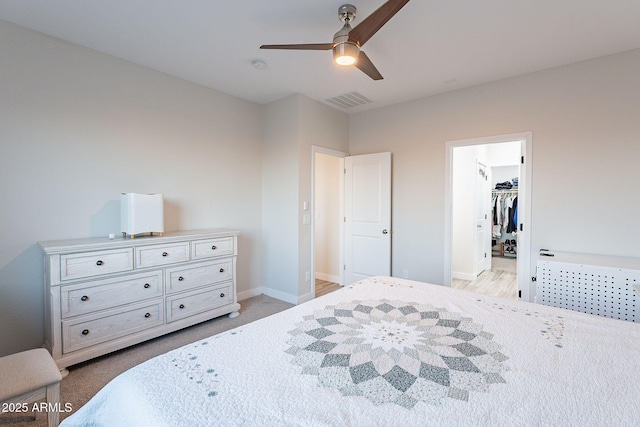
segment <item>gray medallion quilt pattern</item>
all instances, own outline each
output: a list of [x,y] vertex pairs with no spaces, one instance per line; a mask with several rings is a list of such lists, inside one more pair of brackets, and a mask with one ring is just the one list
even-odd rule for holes
[[302,374],[317,376],[320,386],[338,389],[344,396],[363,396],[376,405],[391,403],[410,409],[420,402],[437,405],[448,399],[468,401],[470,392],[486,392],[493,384],[506,383],[502,373],[508,369],[503,362],[508,358],[500,352],[502,346],[493,340],[493,335],[483,330],[483,326],[460,314],[429,305],[382,299],[378,300],[345,302],[334,306],[327,306],[303,318],[289,334],[287,353],[293,356],[292,363],[302,368]]

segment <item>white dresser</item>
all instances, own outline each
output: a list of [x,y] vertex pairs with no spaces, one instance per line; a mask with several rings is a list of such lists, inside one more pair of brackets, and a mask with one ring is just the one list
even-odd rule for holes
[[237,231],[224,229],[203,230],[166,233],[162,236],[108,239],[96,238],[39,242],[45,256],[45,343],[60,369],[64,372],[68,366],[222,315],[237,316],[240,306],[237,302],[236,285]]

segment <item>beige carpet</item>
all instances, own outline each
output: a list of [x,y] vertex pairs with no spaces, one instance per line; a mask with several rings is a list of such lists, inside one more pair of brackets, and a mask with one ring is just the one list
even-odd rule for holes
[[[233,319],[223,316],[137,345],[117,352],[70,367],[68,376],[62,380],[60,401],[64,409],[65,403],[70,403],[74,411],[82,406],[113,378],[126,370],[151,358],[187,344],[245,324],[292,307],[292,305],[264,295],[260,295],[241,301],[241,315]],[[5,413],[0,415],[0,426],[38,427],[47,425],[46,413],[25,414]],[[60,413],[60,421],[70,414]],[[32,415],[36,416],[35,422]]]

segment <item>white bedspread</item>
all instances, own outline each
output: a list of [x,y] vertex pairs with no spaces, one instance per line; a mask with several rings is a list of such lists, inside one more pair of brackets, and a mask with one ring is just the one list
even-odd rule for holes
[[73,415],[63,421],[62,426],[211,426],[224,425],[263,426],[396,426],[453,425],[478,426],[628,426],[640,424],[640,325],[631,323],[517,301],[506,300],[403,279],[375,277],[266,318],[186,346],[146,362],[118,376]]

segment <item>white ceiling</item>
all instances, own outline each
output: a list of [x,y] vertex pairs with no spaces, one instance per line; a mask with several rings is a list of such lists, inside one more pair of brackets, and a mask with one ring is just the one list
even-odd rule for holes
[[[303,43],[328,43],[341,26],[336,13],[343,0],[0,0],[0,18],[56,37],[128,60],[235,96],[263,104],[298,92],[320,101],[356,90],[375,102],[351,109],[347,112],[362,111],[632,49],[640,48],[640,0],[412,0],[362,48],[383,75],[385,80],[375,82],[354,67],[343,68],[333,64],[330,51],[259,50],[260,44]],[[355,25],[383,4],[385,0],[350,0],[358,9]],[[268,66],[261,70],[251,67],[254,59],[262,59]]]

